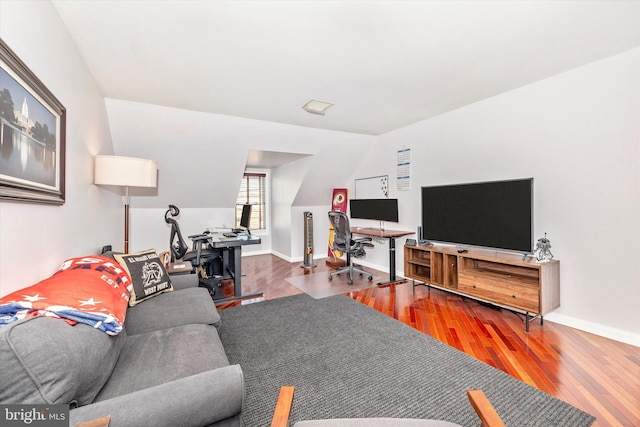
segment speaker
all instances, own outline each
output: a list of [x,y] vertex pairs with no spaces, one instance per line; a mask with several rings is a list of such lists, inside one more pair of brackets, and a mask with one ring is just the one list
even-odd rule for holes
[[418,241],[422,241],[423,239],[423,233],[422,226],[418,226],[417,229],[417,237]]

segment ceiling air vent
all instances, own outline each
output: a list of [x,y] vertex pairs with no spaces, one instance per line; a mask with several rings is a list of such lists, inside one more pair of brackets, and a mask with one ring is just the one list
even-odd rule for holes
[[312,99],[302,106],[303,109],[311,114],[324,115],[327,109],[334,105],[334,104],[324,101],[316,100]]

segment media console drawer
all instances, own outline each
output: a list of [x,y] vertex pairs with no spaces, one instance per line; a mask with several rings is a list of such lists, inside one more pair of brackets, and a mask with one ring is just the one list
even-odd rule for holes
[[539,293],[539,289],[535,287],[520,285],[513,285],[499,281],[483,280],[477,280],[476,275],[460,274],[458,280],[458,288],[460,292],[499,304],[516,308],[536,314],[540,314]]

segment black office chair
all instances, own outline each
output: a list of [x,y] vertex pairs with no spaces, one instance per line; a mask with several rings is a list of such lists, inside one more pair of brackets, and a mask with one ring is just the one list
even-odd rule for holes
[[165,222],[171,225],[170,240],[171,262],[174,262],[183,258],[188,250],[188,248],[182,236],[178,222],[174,218],[170,218],[169,215],[176,218],[180,213],[179,208],[174,205],[169,205],[169,209],[165,212]]
[[347,265],[330,273],[329,280],[332,280],[334,275],[340,274],[347,271],[349,275],[348,285],[353,284],[353,276],[354,272],[367,275],[370,282],[373,278],[372,275],[364,270],[358,265],[352,262],[352,258],[363,258],[366,254],[365,247],[374,247],[371,237],[364,237],[353,240],[347,215],[339,211],[329,211],[328,214],[330,223],[332,224],[334,230],[333,249],[340,252],[344,252],[347,256]]
[[221,287],[221,278],[211,277],[212,263],[217,260],[221,262],[222,258],[219,250],[208,247],[208,241],[211,237],[208,231],[201,234],[188,236],[192,241],[192,248],[190,252],[181,232],[178,222],[172,217],[177,217],[180,213],[179,207],[170,204],[168,209],[165,214],[165,222],[171,225],[170,240],[171,262],[178,260],[186,261],[190,262],[199,278],[199,285],[208,289],[209,292],[212,297],[216,294],[216,289]]

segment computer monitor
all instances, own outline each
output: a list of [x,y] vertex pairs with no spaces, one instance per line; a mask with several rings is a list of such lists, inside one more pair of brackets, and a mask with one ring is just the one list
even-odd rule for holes
[[367,219],[383,221],[398,222],[398,199],[350,199],[350,218]]
[[252,205],[248,204],[244,204],[242,210],[241,216],[240,223],[239,225],[246,230],[249,235],[251,234],[249,229],[251,214],[251,209]]

